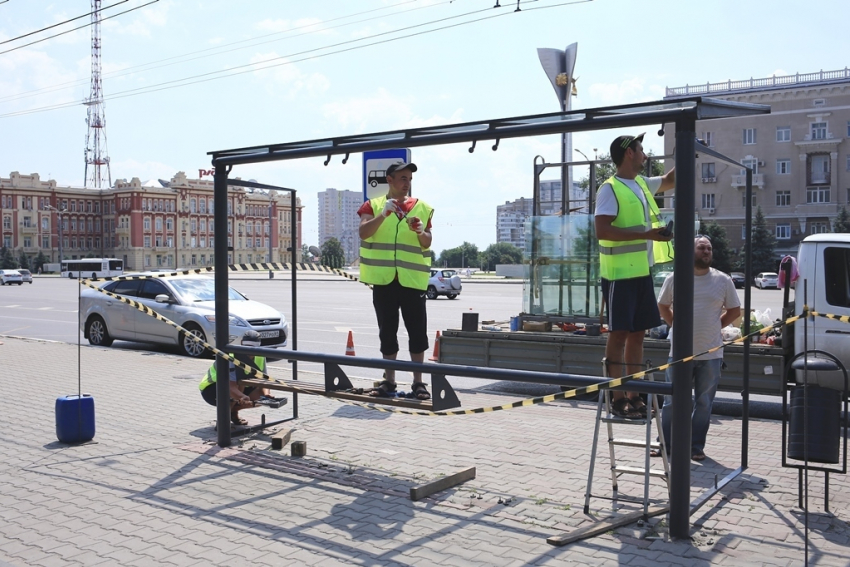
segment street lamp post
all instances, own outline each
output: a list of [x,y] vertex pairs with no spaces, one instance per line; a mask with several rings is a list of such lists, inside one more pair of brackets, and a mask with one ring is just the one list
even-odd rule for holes
[[59,255],[60,273],[61,271],[61,265],[63,258],[63,223],[62,214],[66,212],[65,208],[59,209],[50,205],[45,205],[46,209],[55,211],[57,213],[58,223],[58,247]]
[[[272,201],[274,196],[276,195],[274,191],[270,190],[268,191],[269,203],[269,232],[268,237],[269,259],[269,263],[273,263],[273,237],[275,233],[273,229],[274,225],[273,220]],[[271,268],[269,270],[269,279],[274,279],[274,274]]]

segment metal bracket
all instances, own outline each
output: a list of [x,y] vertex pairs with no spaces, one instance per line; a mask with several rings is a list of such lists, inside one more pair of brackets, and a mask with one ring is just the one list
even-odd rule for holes
[[496,139],[495,142],[496,143],[492,146],[492,150],[494,151],[497,151],[499,147],[500,139]]
[[461,403],[452,387],[447,380],[444,374],[437,374],[431,373],[432,399],[432,407],[434,411],[441,411],[453,408],[460,407]]
[[473,153],[475,150],[476,145],[477,141],[473,140],[472,143],[471,147],[468,150],[469,153]]
[[348,390],[353,388],[352,384],[343,370],[337,364],[331,363],[324,363],[325,387],[325,391],[329,392],[341,390]]

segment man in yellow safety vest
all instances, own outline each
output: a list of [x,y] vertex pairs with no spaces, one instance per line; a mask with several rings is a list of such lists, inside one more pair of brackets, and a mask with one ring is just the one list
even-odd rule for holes
[[[417,171],[416,164],[400,161],[390,165],[385,172],[389,189],[388,194],[365,202],[357,212],[360,217],[359,234],[361,239],[360,258],[360,280],[373,286],[373,303],[379,327],[380,349],[384,359],[395,360],[399,349],[397,337],[400,309],[409,337],[409,350],[412,361],[421,363],[429,346],[427,335],[426,292],[430,275],[432,234],[431,229],[432,208],[422,200],[410,197],[413,173]],[[378,397],[392,397],[396,391],[394,370],[387,370],[383,382],[369,394]],[[421,373],[415,372],[411,393],[416,399],[427,400],[431,397],[422,379]]]
[[[652,265],[672,261],[671,234],[667,234],[653,196],[676,186],[674,168],[660,177],[644,177],[640,175],[647,157],[642,146],[644,134],[636,136],[619,136],[611,143],[610,154],[618,172],[602,184],[597,193],[595,216],[595,229],[599,243],[600,265],[603,299],[607,306],[609,336],[606,347],[609,377],[621,377],[642,370],[644,334],[646,330],[661,325],[650,269]],[[622,417],[639,418],[646,415],[646,405],[637,393],[614,391],[612,395],[612,412]]]

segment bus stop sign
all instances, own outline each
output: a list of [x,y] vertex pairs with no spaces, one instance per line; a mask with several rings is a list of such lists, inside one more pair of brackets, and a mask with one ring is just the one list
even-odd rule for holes
[[363,193],[365,201],[381,196],[386,195],[388,191],[388,187],[386,179],[386,170],[388,166],[397,161],[411,162],[411,154],[410,149],[393,149],[363,152]]

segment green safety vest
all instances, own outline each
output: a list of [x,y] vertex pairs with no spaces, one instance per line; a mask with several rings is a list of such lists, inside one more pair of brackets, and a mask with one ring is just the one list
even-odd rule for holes
[[[215,361],[212,366],[208,370],[199,385],[199,389],[203,390],[216,382],[216,376],[217,374]],[[265,372],[265,357],[259,356],[254,356],[254,366],[262,372]],[[230,355],[232,359],[234,355]]]
[[[610,281],[627,279],[650,275],[650,269],[647,250],[647,240],[641,239],[625,241],[599,240],[600,267],[601,277]],[[630,230],[642,234],[647,230],[644,206],[630,188],[613,176],[604,182],[611,185],[618,203],[618,213],[611,226]],[[648,209],[651,228],[660,228],[664,225],[660,218],[660,212],[643,177],[637,176],[635,180],[644,193]],[[673,250],[669,242],[653,241],[653,255],[656,265],[673,261]]]
[[[360,280],[364,283],[376,285],[388,285],[397,278],[401,286],[426,291],[430,275],[431,257],[430,249],[423,249],[419,242],[417,233],[410,228],[405,219],[399,219],[397,215],[392,214],[384,220],[376,232],[370,237],[361,241],[360,254]],[[407,216],[420,218],[426,226],[433,213],[433,209],[419,199]],[[382,213],[387,197],[383,196],[370,200],[375,218]]]

